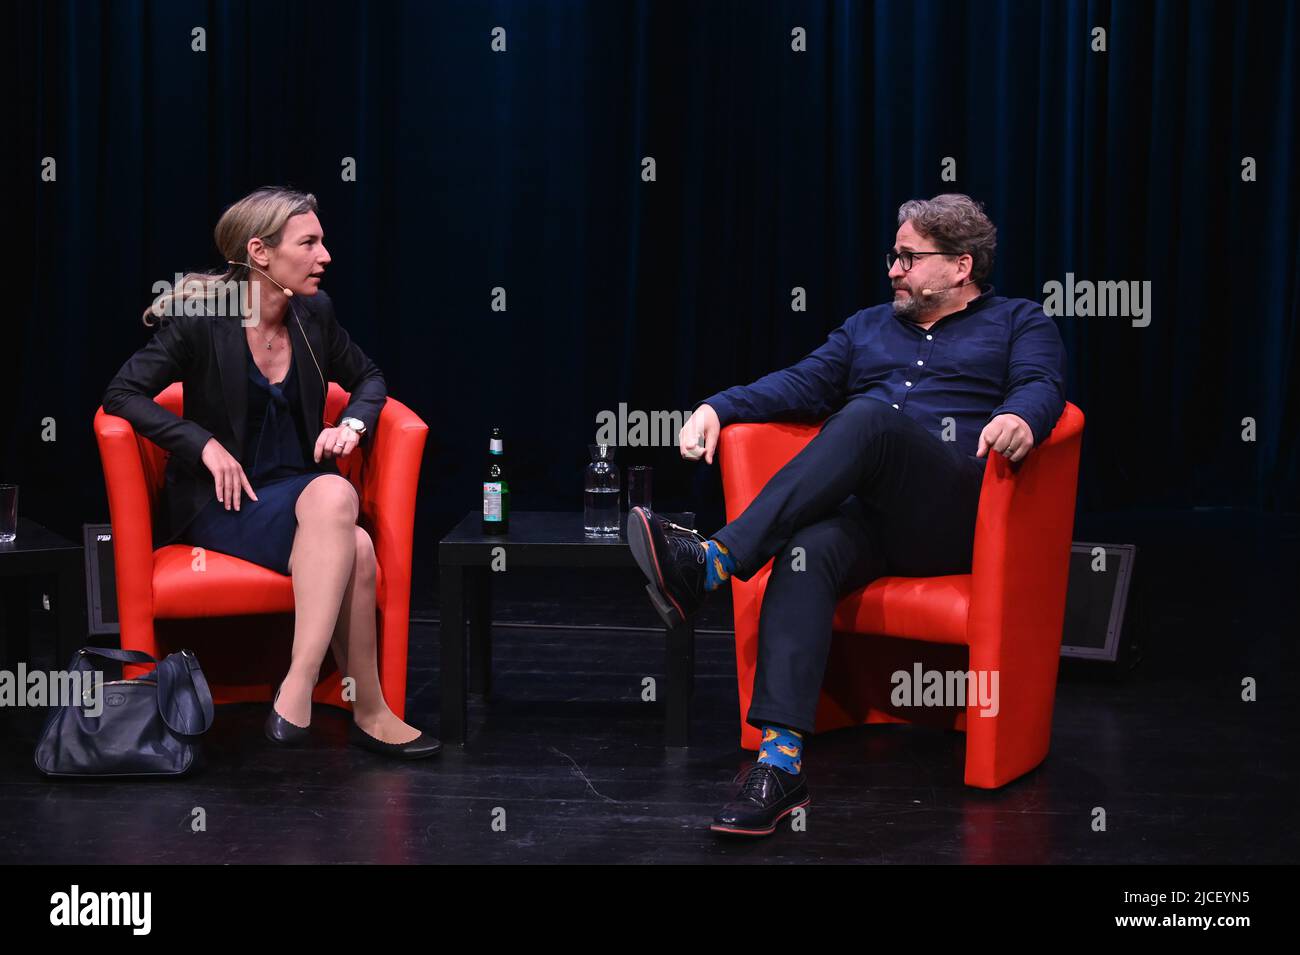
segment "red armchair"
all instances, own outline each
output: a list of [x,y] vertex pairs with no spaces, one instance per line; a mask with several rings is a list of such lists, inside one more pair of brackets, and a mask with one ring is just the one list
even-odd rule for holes
[[[191,545],[174,544],[152,549],[152,508],[164,480],[166,451],[137,433],[128,421],[98,408],[94,427],[103,465],[111,516],[122,649],[142,650],[159,658],[183,645],[196,651],[217,703],[268,701],[288,664],[293,628],[294,599],[291,578],[235,557],[208,551],[205,573],[193,572]],[[409,408],[389,397],[361,462],[356,454],[338,461],[340,472],[356,486],[360,499],[360,525],[371,534],[377,554],[377,621],[379,677],[388,706],[401,719],[405,710],[409,613],[415,500],[428,426]],[[312,699],[349,709],[341,695],[341,676],[328,657]],[[327,421],[342,411],[350,396],[336,383],[330,382],[326,406]],[[182,385],[174,382],[154,399],[178,415],[182,413]],[[141,675],[148,667],[128,664],[127,678]]]
[[[989,454],[982,483],[970,574],[922,578],[883,577],[842,599],[833,621],[834,634],[816,717],[817,732],[865,723],[923,723],[966,732],[965,784],[995,789],[1036,767],[1048,752],[1063,623],[1084,414],[1069,402],[1049,438],[1014,466],[998,453]],[[723,428],[719,445],[727,518],[734,520],[782,465],[800,451],[819,431],[818,425],[744,423]],[[910,673],[916,660],[926,669],[998,671],[998,714],[981,716],[978,701],[969,700],[965,708],[900,707],[892,705],[890,674],[902,668]],[[757,749],[760,731],[744,722],[752,695],[758,644],[759,614],[771,561],[748,581],[732,580],[742,748]]]

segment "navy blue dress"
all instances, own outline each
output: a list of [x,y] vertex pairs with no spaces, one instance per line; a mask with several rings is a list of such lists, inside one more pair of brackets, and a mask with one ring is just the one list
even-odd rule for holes
[[214,496],[180,536],[184,542],[247,560],[286,575],[297,523],[295,508],[299,494],[311,481],[325,473],[338,473],[334,467],[318,465],[310,456],[304,456],[304,447],[314,446],[315,436],[309,436],[302,417],[296,359],[292,360],[284,381],[273,385],[258,368],[249,350],[245,348],[248,390],[245,460],[240,462],[258,499],[254,501],[242,490],[240,510],[228,509]]

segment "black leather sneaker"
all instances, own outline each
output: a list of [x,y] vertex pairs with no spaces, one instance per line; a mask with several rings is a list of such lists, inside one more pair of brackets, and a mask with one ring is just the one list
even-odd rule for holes
[[646,589],[656,610],[668,627],[674,627],[697,612],[706,595],[705,585],[707,577],[705,538],[696,531],[675,524],[655,514],[650,509],[637,506],[630,510],[626,535],[634,557],[649,582]]
[[710,827],[712,831],[727,834],[756,836],[772,834],[780,820],[796,809],[808,805],[810,800],[804,774],[792,774],[769,764],[754,763],[739,776],[740,786],[735,798],[719,811]]

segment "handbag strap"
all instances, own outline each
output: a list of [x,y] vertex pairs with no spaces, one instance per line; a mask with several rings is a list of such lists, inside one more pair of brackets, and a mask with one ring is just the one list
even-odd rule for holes
[[164,722],[175,732],[182,735],[200,735],[210,728],[214,717],[213,699],[208,684],[195,655],[186,649],[168,656],[158,667],[158,707]]
[[214,718],[214,706],[211,691],[195,655],[186,649],[170,654],[161,663],[146,652],[89,646],[79,650],[70,669],[83,669],[90,665],[85,658],[92,655],[126,663],[152,663],[156,665],[157,689],[157,703],[161,717],[171,730],[181,735],[200,735],[210,728]]
[[87,646],[78,650],[69,669],[81,669],[85,656],[92,655],[127,663],[150,663],[157,664],[157,660],[151,655],[142,651],[135,651],[93,646]]

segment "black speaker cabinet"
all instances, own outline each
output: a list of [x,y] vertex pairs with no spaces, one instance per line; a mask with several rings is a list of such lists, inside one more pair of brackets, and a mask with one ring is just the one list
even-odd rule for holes
[[1136,552],[1136,545],[1076,542],[1072,544],[1061,656],[1087,660],[1115,662],[1119,655],[1123,624],[1125,619]]
[[85,578],[87,590],[87,617],[90,634],[118,634],[120,630],[117,602],[112,530],[110,524],[94,525],[83,525],[83,538],[86,567]]

